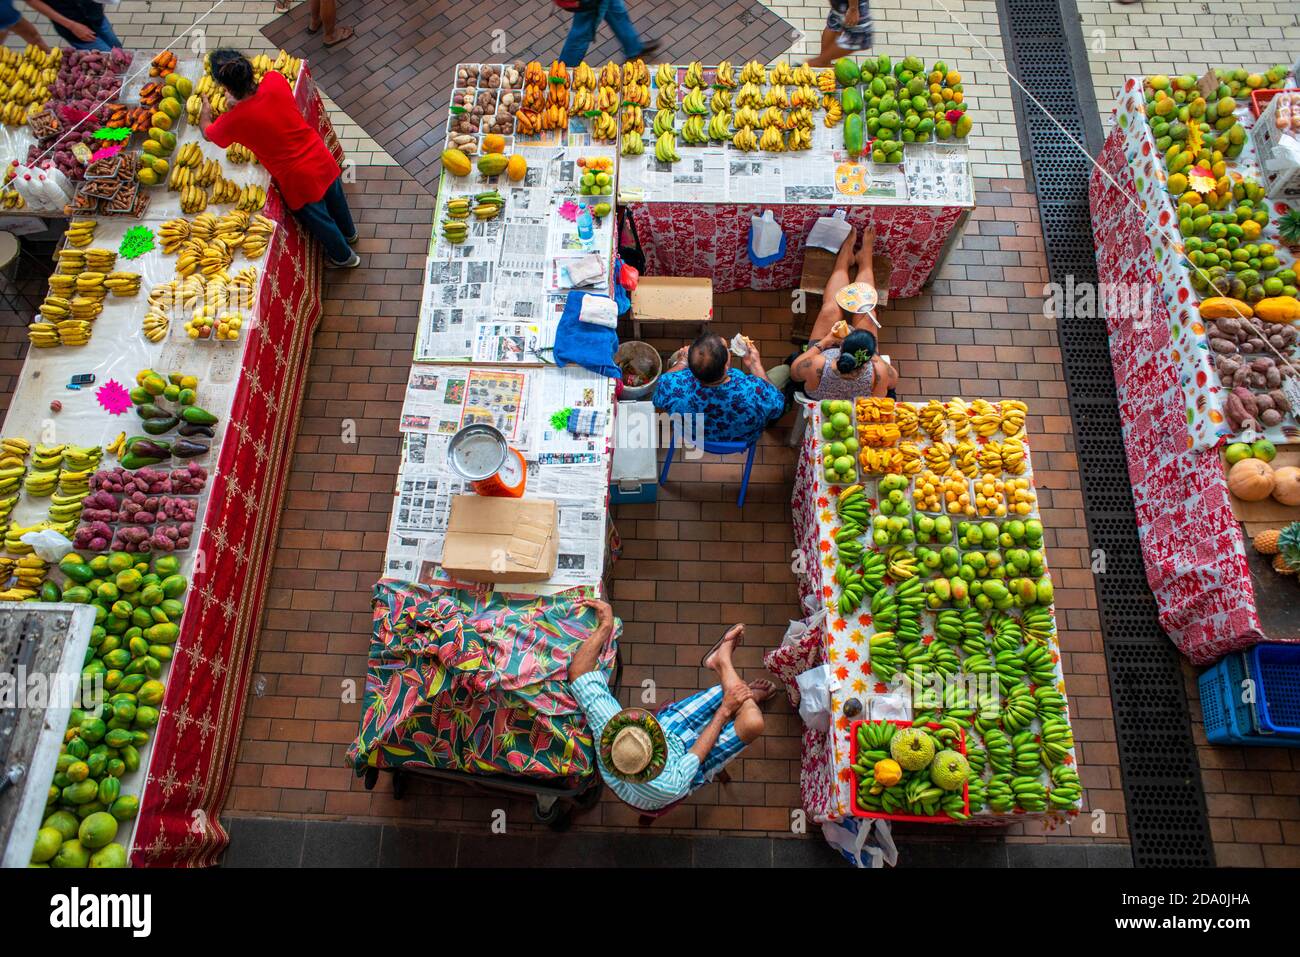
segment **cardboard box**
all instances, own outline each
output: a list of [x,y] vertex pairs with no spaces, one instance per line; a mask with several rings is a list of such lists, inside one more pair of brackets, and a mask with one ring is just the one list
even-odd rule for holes
[[453,498],[444,546],[442,566],[452,577],[469,581],[507,583],[545,581],[555,573],[558,543],[555,502],[551,500],[463,495]]
[[1275,95],[1250,129],[1250,135],[1255,148],[1267,197],[1272,200],[1293,203],[1300,199],[1300,167],[1292,166],[1279,170],[1269,168],[1275,161],[1280,159],[1280,144],[1285,137],[1293,146],[1300,141],[1294,134],[1281,132],[1276,126],[1276,115],[1279,96]]
[[643,322],[668,322],[701,323],[711,321],[713,314],[713,286],[710,278],[642,276],[631,296],[633,314],[636,319]]

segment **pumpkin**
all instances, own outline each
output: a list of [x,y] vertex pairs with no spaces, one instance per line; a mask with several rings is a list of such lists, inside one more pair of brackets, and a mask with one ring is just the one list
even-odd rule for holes
[[1300,505],[1300,468],[1288,466],[1274,470],[1274,486],[1271,493],[1274,499],[1284,505],[1291,506]]
[[1205,319],[1230,318],[1234,317],[1251,318],[1253,314],[1252,307],[1243,301],[1229,297],[1211,297],[1201,301],[1199,305],[1200,316]]
[[883,787],[890,787],[899,783],[902,777],[902,770],[899,764],[892,759],[887,758],[879,761],[875,764],[873,770],[876,782]]
[[527,163],[523,156],[516,154],[510,157],[507,164],[506,171],[507,176],[513,181],[517,182],[523,180],[527,172]]
[[1274,472],[1269,464],[1253,457],[1238,462],[1232,466],[1228,473],[1227,479],[1230,492],[1242,501],[1259,501],[1265,499],[1272,493],[1275,482]]

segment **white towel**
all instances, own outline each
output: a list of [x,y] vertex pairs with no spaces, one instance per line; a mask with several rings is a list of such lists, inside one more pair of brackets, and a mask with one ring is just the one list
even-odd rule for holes
[[616,328],[618,319],[618,313],[616,304],[611,298],[593,295],[585,295],[582,300],[579,321],[610,328]]

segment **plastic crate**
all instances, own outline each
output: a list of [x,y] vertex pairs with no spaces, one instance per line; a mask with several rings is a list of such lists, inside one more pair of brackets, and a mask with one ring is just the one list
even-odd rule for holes
[[1256,703],[1259,730],[1263,733],[1272,733],[1300,739],[1300,645],[1258,644],[1250,650],[1247,660],[1250,677],[1255,681]]
[[1249,707],[1241,701],[1241,684],[1247,675],[1244,654],[1232,653],[1201,674],[1198,680],[1202,707],[1205,734],[1210,744],[1253,744],[1255,735]]
[[[868,810],[859,806],[857,800],[858,778],[855,772],[852,776],[852,800],[851,809],[854,816],[902,822],[913,822],[943,824],[961,824],[966,822],[957,821],[942,812],[933,816],[890,813]],[[860,725],[867,723],[894,723],[899,729],[912,727],[912,722],[900,720],[888,721],[874,721],[856,720],[850,724],[850,764],[856,764],[858,755],[857,730]],[[970,812],[969,793],[969,785],[967,781],[962,787],[963,800],[964,804],[963,813],[969,816]],[[964,755],[967,751],[965,731],[961,731],[955,750]],[[939,724],[931,722],[926,724],[927,729],[934,730],[940,728]]]
[[1280,92],[1300,92],[1297,88],[1289,88],[1285,90],[1271,89],[1261,89],[1251,90],[1249,99],[1251,112],[1258,118],[1267,107],[1270,100]]

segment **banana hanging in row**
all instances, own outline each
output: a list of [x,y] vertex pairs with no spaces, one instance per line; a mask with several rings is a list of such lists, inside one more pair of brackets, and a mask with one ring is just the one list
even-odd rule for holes
[[703,87],[703,71],[702,64],[698,61],[694,61],[689,64],[682,83],[687,87],[693,89],[698,89]]
[[673,132],[669,131],[659,136],[656,141],[655,152],[656,159],[661,162],[672,163],[680,160],[676,145],[676,136]]
[[762,85],[767,82],[767,71],[763,64],[757,61],[749,61],[743,67],[740,74],[739,79],[742,84],[749,84]]
[[758,140],[752,127],[744,125],[738,127],[732,139],[732,145],[737,149],[748,152],[758,150]]
[[729,90],[735,87],[736,82],[733,65],[729,60],[721,60],[717,66],[715,73],[715,78],[714,83],[715,87],[721,87]]

